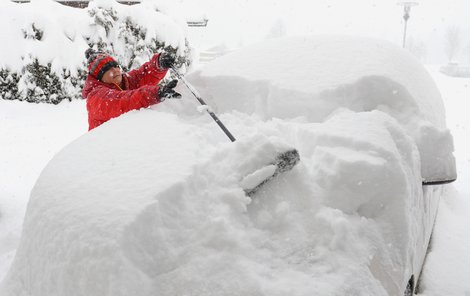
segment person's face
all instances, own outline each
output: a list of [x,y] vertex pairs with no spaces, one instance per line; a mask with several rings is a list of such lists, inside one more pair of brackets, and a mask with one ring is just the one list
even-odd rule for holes
[[111,68],[105,72],[102,78],[102,82],[111,84],[115,84],[119,85],[121,83],[122,79],[122,75],[121,70],[119,66],[117,66],[112,68]]

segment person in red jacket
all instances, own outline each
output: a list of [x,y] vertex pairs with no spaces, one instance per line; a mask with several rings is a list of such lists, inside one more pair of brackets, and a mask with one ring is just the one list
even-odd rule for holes
[[114,58],[104,52],[92,50],[90,47],[85,53],[88,63],[88,75],[82,91],[82,96],[87,100],[86,104],[88,115],[89,131],[97,127],[111,119],[129,111],[148,107],[162,101],[166,98],[179,98],[182,96],[173,90],[177,83],[176,79],[163,86],[157,85],[165,76],[169,68],[173,65],[175,60],[172,55],[165,53],[156,54],[139,68],[123,74],[119,65]]

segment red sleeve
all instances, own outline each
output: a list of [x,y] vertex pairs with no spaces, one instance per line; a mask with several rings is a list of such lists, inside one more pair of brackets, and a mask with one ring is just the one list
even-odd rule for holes
[[158,86],[154,85],[155,86],[146,86],[133,90],[124,90],[124,91],[112,89],[104,87],[98,87],[89,94],[87,98],[87,107],[89,119],[99,122],[104,122],[109,120],[129,111],[147,107],[159,102],[158,98]]
[[147,85],[155,85],[159,83],[165,76],[168,70],[169,69],[162,69],[157,66],[157,62],[158,60],[159,54],[155,54],[151,59],[151,60],[145,63],[139,68],[131,71],[127,73],[127,77],[129,81],[129,88],[132,89],[138,88]]

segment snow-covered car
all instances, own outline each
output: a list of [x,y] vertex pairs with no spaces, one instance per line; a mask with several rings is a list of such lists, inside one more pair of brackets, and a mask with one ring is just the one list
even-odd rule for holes
[[[54,157],[41,174],[32,192],[25,219],[22,239],[12,266],[1,287],[2,295],[365,295],[408,295],[415,290],[430,239],[443,184],[456,179],[451,135],[446,127],[443,104],[438,89],[423,67],[404,50],[385,42],[366,38],[305,36],[275,39],[220,57],[187,77],[238,140],[232,143],[185,89],[180,84],[183,100],[166,101],[149,109],[131,112],[110,121],[73,142]],[[247,175],[266,164],[279,152],[294,147],[299,151],[301,161],[294,169],[273,179],[253,196],[247,197],[241,183]]]

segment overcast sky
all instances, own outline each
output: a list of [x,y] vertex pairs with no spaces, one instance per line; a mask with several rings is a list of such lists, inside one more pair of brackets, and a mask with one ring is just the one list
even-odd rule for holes
[[[203,30],[204,46],[210,46],[223,43],[230,47],[237,47],[262,40],[273,31],[281,32],[286,35],[303,34],[346,34],[370,36],[386,39],[401,46],[402,42],[404,25],[403,16],[403,7],[397,5],[398,1],[389,0],[249,0],[178,0],[191,13],[203,12],[209,17],[209,26]],[[417,51],[421,50],[424,62],[433,63],[442,63],[447,62],[444,49],[445,33],[449,27],[460,27],[461,42],[460,60],[467,62],[470,54],[464,54],[464,50],[470,53],[470,0],[419,0],[418,5],[411,8],[411,17],[408,22],[407,43]]]

